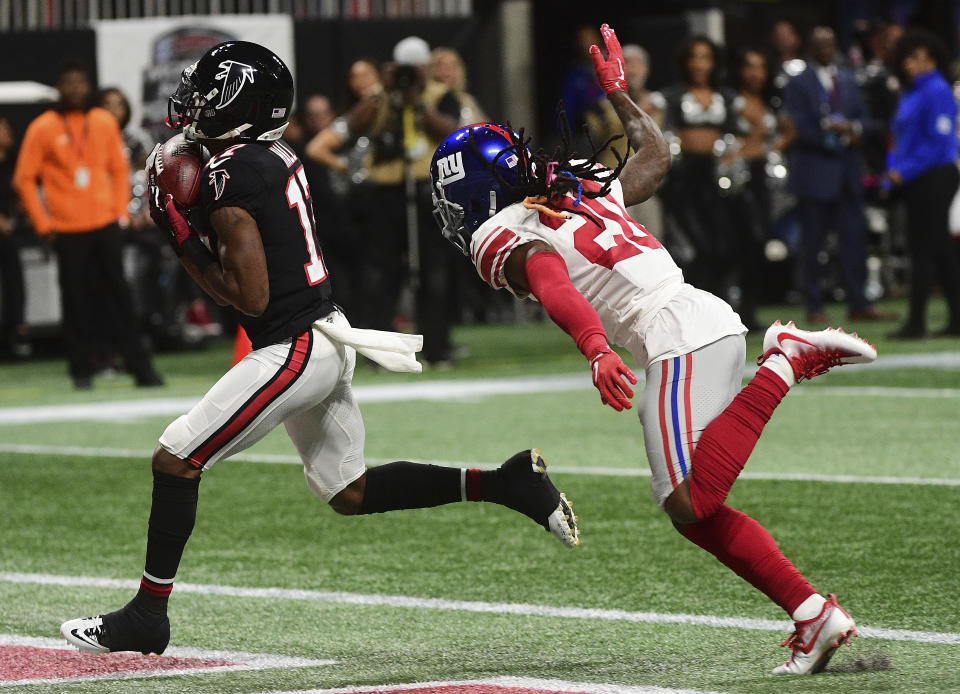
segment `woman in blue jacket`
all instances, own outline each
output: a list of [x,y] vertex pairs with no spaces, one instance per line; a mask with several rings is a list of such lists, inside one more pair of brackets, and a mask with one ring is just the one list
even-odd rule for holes
[[940,335],[960,335],[960,259],[949,234],[948,223],[949,208],[960,181],[958,172],[957,105],[950,86],[940,70],[948,65],[947,49],[936,36],[920,29],[906,32],[896,46],[894,64],[905,90],[901,97],[892,126],[895,142],[889,157],[888,180],[892,186],[901,190],[906,207],[909,243],[912,264],[909,314],[906,323],[889,336],[897,338],[922,338],[926,333],[926,303],[931,290],[938,279],[949,306],[949,322]]

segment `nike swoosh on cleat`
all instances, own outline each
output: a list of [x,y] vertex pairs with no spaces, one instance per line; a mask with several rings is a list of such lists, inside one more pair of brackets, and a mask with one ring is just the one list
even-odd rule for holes
[[101,644],[89,638],[83,634],[77,629],[72,629],[70,632],[71,636],[98,649],[103,649],[106,647]]
[[792,340],[815,347],[817,346],[802,338],[793,335],[789,333],[780,333],[777,337],[778,344],[782,347],[784,340]]

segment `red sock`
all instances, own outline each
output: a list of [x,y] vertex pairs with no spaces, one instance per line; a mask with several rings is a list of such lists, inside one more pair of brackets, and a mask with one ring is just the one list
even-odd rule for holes
[[767,596],[789,614],[811,595],[816,592],[789,560],[784,556],[767,530],[752,518],[724,504],[713,516],[694,524],[685,526],[682,531],[687,539],[714,555],[717,559]]
[[698,441],[692,460],[692,472],[688,477],[690,495],[694,511],[699,519],[709,518],[723,505],[733,484],[741,472],[765,425],[789,389],[782,379],[762,367],[752,380],[706,428]]

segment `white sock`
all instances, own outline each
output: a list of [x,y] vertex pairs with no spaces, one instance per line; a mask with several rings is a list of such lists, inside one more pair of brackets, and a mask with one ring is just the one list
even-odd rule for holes
[[814,593],[798,606],[795,611],[791,614],[791,618],[795,621],[806,621],[818,617],[827,599],[817,593]]
[[785,382],[788,387],[792,387],[796,382],[796,380],[793,369],[785,356],[779,353],[774,353],[768,357],[760,368],[768,368]]

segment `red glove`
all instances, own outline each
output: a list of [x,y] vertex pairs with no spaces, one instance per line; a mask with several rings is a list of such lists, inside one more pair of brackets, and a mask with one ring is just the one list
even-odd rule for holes
[[151,182],[149,193],[149,206],[150,214],[156,226],[168,234],[170,243],[178,256],[182,254],[182,245],[192,233],[189,224],[180,211],[176,208],[172,195],[164,193],[155,182]]
[[176,206],[171,194],[163,194],[155,184],[150,186],[150,214],[156,225],[168,234],[168,238],[173,249],[179,257],[184,257],[193,262],[202,274],[208,265],[216,261],[215,257],[200,239],[198,234],[184,215]]
[[605,94],[609,94],[614,91],[628,91],[625,75],[622,49],[614,31],[608,24],[603,24],[600,29],[606,47],[607,57],[605,61],[600,50],[596,45],[591,45],[590,52],[599,83]]
[[631,399],[634,395],[632,388],[626,383],[637,384],[637,377],[626,365],[615,351],[611,349],[604,339],[596,339],[600,336],[592,336],[589,344],[583,346],[593,354],[589,358],[594,386],[600,391],[602,403],[610,406],[618,412],[632,407]]
[[163,206],[166,213],[169,226],[169,231],[176,247],[182,250],[184,243],[194,234],[187,220],[177,208],[174,202],[172,195],[167,194],[164,200]]

